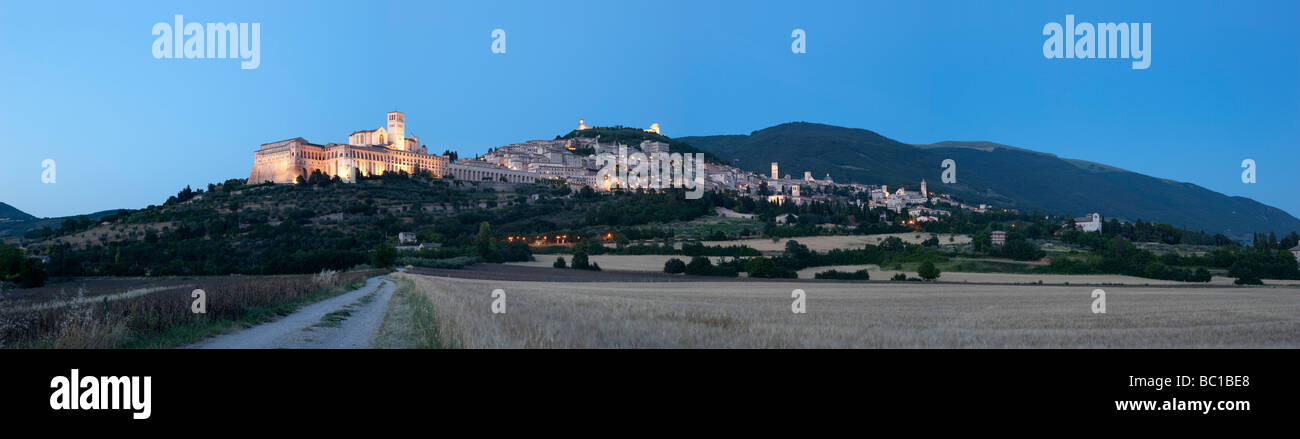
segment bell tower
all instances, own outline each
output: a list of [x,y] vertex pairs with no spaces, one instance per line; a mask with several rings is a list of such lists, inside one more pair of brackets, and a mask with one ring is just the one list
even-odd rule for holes
[[387,113],[387,126],[388,138],[393,149],[406,151],[406,147],[404,125],[404,114],[400,112],[395,111]]

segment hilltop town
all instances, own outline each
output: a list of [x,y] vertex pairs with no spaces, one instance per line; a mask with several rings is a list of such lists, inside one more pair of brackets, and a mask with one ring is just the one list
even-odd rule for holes
[[[405,114],[395,111],[387,114],[386,125],[377,129],[355,131],[349,135],[347,143],[314,144],[300,137],[263,144],[254,154],[254,164],[247,183],[291,183],[308,181],[314,174],[347,182],[388,173],[427,174],[456,180],[528,183],[549,180],[600,191],[660,188],[657,184],[635,180],[624,181],[617,175],[602,175],[602,156],[611,157],[625,163],[629,154],[640,154],[653,159],[683,152],[673,150],[656,122],[642,132],[654,135],[630,146],[617,140],[604,140],[600,135],[586,136],[586,132],[599,129],[580,119],[577,128],[569,135],[550,140],[533,140],[496,147],[477,157],[461,159],[449,151],[441,155],[430,154],[417,136],[406,136]],[[900,186],[891,191],[887,184],[865,184],[858,182],[835,182],[827,172],[822,179],[815,178],[813,170],[803,170],[801,179],[780,173],[780,163],[772,161],[770,174],[762,175],[723,163],[704,163],[703,172],[704,190],[734,193],[780,205],[787,203],[798,205],[829,201],[831,192],[842,194],[859,208],[883,207],[897,214],[906,213],[912,222],[935,221],[951,212],[924,206],[929,203],[983,213],[993,208],[987,204],[967,204],[954,200],[946,194],[929,191],[925,179],[912,191]],[[630,130],[618,126],[613,130]]]

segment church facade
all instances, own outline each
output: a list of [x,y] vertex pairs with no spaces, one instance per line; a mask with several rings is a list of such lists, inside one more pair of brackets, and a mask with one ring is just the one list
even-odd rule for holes
[[439,176],[446,175],[448,171],[448,157],[428,154],[426,147],[420,145],[418,136],[406,136],[404,113],[394,111],[387,114],[386,126],[373,130],[356,131],[350,135],[347,144],[328,143],[324,145],[314,144],[300,137],[263,144],[254,154],[254,165],[248,180],[249,185],[267,182],[280,183],[294,183],[299,176],[306,178],[317,170],[329,177],[337,176],[345,181],[352,182],[359,176],[371,176],[403,171],[408,173],[429,172]]

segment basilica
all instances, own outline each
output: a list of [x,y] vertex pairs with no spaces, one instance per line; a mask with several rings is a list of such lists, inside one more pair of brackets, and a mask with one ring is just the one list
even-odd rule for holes
[[299,176],[306,178],[317,170],[329,177],[337,176],[346,182],[354,182],[358,176],[370,176],[403,171],[410,173],[431,172],[435,175],[442,176],[448,174],[448,157],[428,154],[426,147],[421,145],[418,137],[406,135],[404,113],[394,111],[387,114],[386,126],[371,130],[357,131],[349,135],[347,144],[328,143],[324,145],[314,144],[300,137],[263,144],[254,154],[254,165],[247,182],[251,184],[268,182],[279,183],[294,183]]

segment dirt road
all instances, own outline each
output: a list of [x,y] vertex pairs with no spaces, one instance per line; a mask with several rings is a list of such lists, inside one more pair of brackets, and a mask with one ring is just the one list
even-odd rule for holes
[[213,337],[191,345],[186,348],[215,349],[267,349],[282,348],[305,349],[355,349],[370,348],[395,288],[394,283],[379,277],[369,278],[362,288],[314,304],[308,305],[289,315],[274,321],[236,332]]

